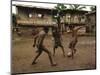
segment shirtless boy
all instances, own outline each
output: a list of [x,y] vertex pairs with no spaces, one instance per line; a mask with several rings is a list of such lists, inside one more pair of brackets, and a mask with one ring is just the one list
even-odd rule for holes
[[71,51],[71,56],[73,60],[74,55],[76,52],[76,51],[75,47],[78,41],[78,37],[77,33],[79,29],[83,28],[83,26],[80,27],[76,28],[73,28],[72,31],[72,35],[71,40],[69,44],[69,47]]
[[54,63],[54,62],[51,54],[49,50],[45,47],[44,42],[45,37],[47,34],[49,30],[48,27],[44,27],[42,31],[38,32],[40,33],[36,35],[34,39],[34,42],[33,47],[37,46],[35,47],[37,47],[37,52],[36,50],[37,54],[32,63],[32,65],[36,64],[36,61],[39,56],[43,53],[43,51],[48,54],[49,59],[51,64],[51,66],[56,66],[58,64]]
[[55,55],[55,49],[59,47],[61,47],[63,54],[64,58],[65,57],[65,53],[64,48],[61,41],[62,41],[62,38],[60,33],[57,28],[58,27],[54,27],[52,30],[53,39],[55,40],[53,40],[54,42],[53,52],[54,50],[53,55],[54,57]]

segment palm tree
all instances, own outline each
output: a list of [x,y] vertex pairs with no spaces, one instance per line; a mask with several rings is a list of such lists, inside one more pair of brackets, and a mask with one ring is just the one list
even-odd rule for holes
[[92,6],[90,7],[91,11],[96,11],[96,6]]
[[57,22],[59,31],[61,30],[61,17],[65,16],[64,15],[64,10],[68,9],[67,8],[64,4],[59,4],[61,3],[57,4],[57,6],[55,6],[56,11],[57,9],[56,18]]
[[69,5],[70,7],[69,8],[73,10],[82,10],[83,8],[87,8],[83,5],[75,4],[71,4]]
[[16,15],[14,14],[12,14],[12,23],[15,27],[16,25]]
[[[70,16],[70,21],[71,23],[71,18],[72,18],[76,15],[72,15],[78,12],[76,11],[79,11],[87,7],[83,6],[85,5],[74,4],[70,4],[69,6],[69,10],[70,8],[72,10],[71,14],[72,13]],[[80,22],[80,16],[78,18],[79,20],[79,24]],[[72,28],[71,25],[70,27]]]
[[13,14],[12,12],[12,25],[15,27],[17,27],[17,19],[20,19],[20,16],[16,14]]
[[[74,10],[70,13],[74,14],[73,13],[75,14],[77,11],[83,10],[81,9],[87,8],[83,5],[76,4],[78,5],[74,4],[70,4],[69,7],[69,9]],[[74,15],[71,15],[72,18]]]
[[17,22],[17,19],[20,19],[19,15],[15,14],[12,14],[12,23],[13,27],[12,25],[13,30],[12,28],[13,32],[16,31],[18,36],[21,36],[21,32],[19,30]]

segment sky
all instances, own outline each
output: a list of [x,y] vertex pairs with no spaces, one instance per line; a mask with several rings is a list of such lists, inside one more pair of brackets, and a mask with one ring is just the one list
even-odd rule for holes
[[[12,14],[13,13],[17,14],[16,13],[16,8],[17,7],[13,6],[13,4],[20,5],[28,6],[33,7],[35,6],[36,7],[49,8],[55,8],[53,7],[57,5],[55,4],[44,3],[40,3],[30,2],[29,0],[25,0],[23,1],[25,2],[21,1],[22,0],[18,1],[12,1]],[[84,9],[82,10],[90,11],[90,6],[88,5],[86,5],[86,9]],[[43,2],[44,1],[38,0],[32,0],[35,1],[39,1]],[[70,7],[66,4],[65,7],[66,5],[68,9]],[[24,1],[28,1],[29,2],[26,2]]]

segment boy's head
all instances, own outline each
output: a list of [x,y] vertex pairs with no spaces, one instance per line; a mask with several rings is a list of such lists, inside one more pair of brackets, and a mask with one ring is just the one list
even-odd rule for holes
[[48,33],[49,29],[48,27],[44,27],[43,30],[46,32],[44,33]]

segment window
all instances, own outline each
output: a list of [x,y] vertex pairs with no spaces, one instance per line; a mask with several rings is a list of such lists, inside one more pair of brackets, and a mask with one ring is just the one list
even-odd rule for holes
[[38,18],[43,18],[45,16],[42,14],[38,14],[38,16],[37,14]]
[[32,14],[30,12],[29,17],[30,18],[32,18]]

